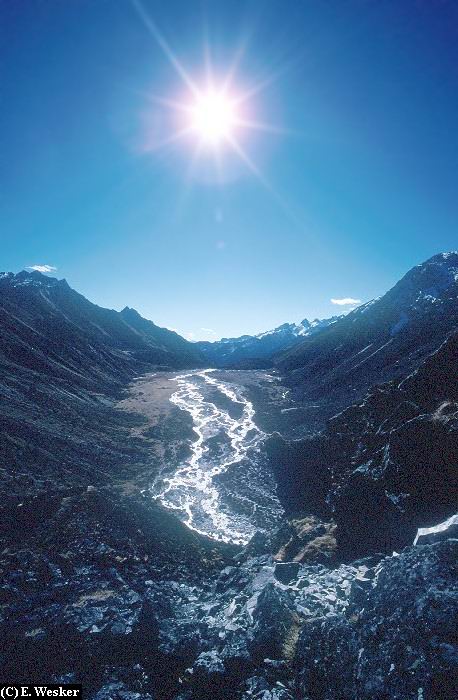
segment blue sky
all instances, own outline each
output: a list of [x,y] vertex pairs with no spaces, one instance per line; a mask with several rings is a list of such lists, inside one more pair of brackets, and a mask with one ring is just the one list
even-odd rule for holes
[[148,149],[149,133],[173,134],[177,115],[152,97],[182,95],[185,85],[130,0],[43,0],[39,2],[5,2],[0,4],[1,80],[0,143],[1,269],[17,271],[32,264],[56,266],[57,274],[94,302],[116,309],[132,305],[146,317],[198,340],[258,332],[287,321],[334,315],[347,307],[333,305],[330,299],[350,297],[364,301],[385,292],[406,270],[437,252],[457,248],[458,82],[458,6],[455,2],[342,0],[231,2],[143,1],[143,8],[195,84],[202,81],[205,43],[209,46],[215,82],[225,77],[237,52],[241,55],[231,89],[242,91],[266,80],[265,88],[249,100],[250,113],[258,120],[281,127],[281,133],[242,131],[241,144],[258,171],[254,173],[229,148],[223,152],[223,177],[217,178],[208,151],[192,162],[195,146],[189,137],[160,148]]

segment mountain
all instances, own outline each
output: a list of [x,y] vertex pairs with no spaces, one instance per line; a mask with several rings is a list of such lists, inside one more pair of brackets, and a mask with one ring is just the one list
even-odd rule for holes
[[[120,658],[133,667],[146,648],[150,667],[159,669],[152,684],[166,688],[170,666],[158,650],[158,607],[153,594],[149,599],[138,592],[168,571],[168,577],[189,582],[193,576],[204,578],[212,568],[219,568],[226,555],[224,548],[198,537],[151,499],[147,491],[158,468],[158,447],[145,433],[149,425],[144,417],[121,409],[116,402],[134,376],[164,366],[171,368],[193,366],[199,360],[194,347],[172,332],[161,329],[127,309],[120,313],[95,306],[71,289],[65,281],[29,273],[3,274],[0,279],[0,564],[3,585],[0,593],[2,638],[12,651],[2,654],[2,669],[8,677],[25,670],[41,683],[70,671],[67,679],[80,678],[90,698],[99,683],[101,669],[108,665],[118,667]],[[106,698],[123,697],[110,689]]]
[[235,338],[224,338],[219,341],[211,342],[202,341],[195,344],[199,349],[209,366],[223,368],[267,368],[273,366],[273,357],[277,354],[286,350],[298,344],[304,339],[320,332],[337,321],[339,317],[333,317],[328,319],[309,321],[305,319],[298,324],[290,323],[285,323],[273,329],[253,336],[247,335]]
[[276,358],[276,367],[284,374],[289,385],[306,401],[320,404],[323,416],[328,417],[338,410],[362,397],[373,384],[404,376],[418,366],[420,362],[440,345],[458,324],[458,252],[440,253],[412,269],[386,294],[357,308],[317,334],[308,337]]
[[158,327],[130,308],[119,312],[97,306],[69,287],[66,281],[48,277],[36,272],[24,272],[16,273],[0,273],[0,365],[15,372],[20,369],[44,374],[53,378],[66,379],[76,384],[92,388],[122,381],[148,366],[163,365],[172,368],[200,366],[203,360],[195,346],[171,331]]
[[5,467],[3,474],[9,496],[36,493],[51,489],[56,479],[58,484],[87,482],[88,474],[95,484],[117,463],[128,465],[136,452],[126,438],[123,422],[109,407],[135,376],[158,368],[173,369],[198,366],[203,362],[196,348],[174,332],[158,327],[130,308],[119,312],[98,307],[69,287],[66,281],[48,277],[36,272],[0,273],[0,397],[2,404],[0,427],[0,461]]
[[458,331],[454,331],[415,371],[403,378],[372,387],[364,399],[331,418],[323,432],[312,437],[287,443],[277,436],[271,439],[269,447],[283,503],[289,512],[304,511],[333,519],[337,525],[337,541],[341,552],[353,557],[377,551],[392,552],[412,542],[418,528],[432,526],[445,520],[456,512],[458,446]]
[[[188,341],[183,338],[177,333],[166,328],[162,328],[156,325],[151,321],[144,318],[134,309],[126,307],[120,313],[122,320],[133,332],[141,337],[146,346],[160,349],[169,355],[166,359],[168,364],[179,368],[196,367],[203,365],[204,359],[195,344]],[[136,356],[143,358],[142,352],[148,357],[149,349],[145,349],[145,351],[137,351]]]

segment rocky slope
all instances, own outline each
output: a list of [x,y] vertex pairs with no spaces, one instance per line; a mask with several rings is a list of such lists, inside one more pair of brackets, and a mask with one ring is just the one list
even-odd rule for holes
[[118,380],[122,383],[147,365],[165,365],[173,368],[199,366],[202,359],[195,346],[171,331],[157,327],[151,322],[141,318],[134,310],[126,308],[121,313],[97,306],[70,288],[66,281],[48,277],[37,272],[29,273],[24,271],[15,275],[11,273],[0,273],[0,360],[6,371],[16,372],[20,367],[58,379],[67,379],[76,385],[103,389]]
[[458,691],[456,625],[458,618],[458,593],[456,585],[458,544],[457,539],[446,539],[440,544],[408,548],[401,555],[387,558],[374,568],[360,569],[352,582],[347,607],[306,623],[300,633],[295,660],[295,684],[297,696],[309,700],[385,700],[454,700]]
[[385,295],[359,307],[316,335],[308,338],[279,357],[275,365],[287,376],[289,384],[304,401],[321,405],[317,412],[326,419],[364,395],[372,385],[404,376],[418,367],[419,363],[440,345],[451,331],[458,326],[458,252],[451,252],[437,255],[412,269]]
[[219,341],[211,342],[198,342],[196,345],[204,357],[207,364],[212,367],[240,369],[247,368],[268,368],[273,366],[274,358],[277,354],[285,351],[297,345],[306,338],[314,335],[336,322],[339,317],[334,317],[327,319],[316,319],[310,323],[306,318],[298,324],[286,323],[274,329],[254,336],[246,335],[236,338],[224,338]]
[[[170,669],[167,690],[155,685],[149,697],[173,697],[179,700],[204,700],[209,697],[217,699],[304,700],[454,700],[457,691],[455,629],[458,612],[458,597],[456,585],[458,542],[443,532],[440,540],[434,544],[407,548],[400,556],[371,558],[333,566],[278,561],[279,553],[275,553],[274,540],[251,543],[226,567],[202,584],[192,582],[168,589],[162,619],[156,628],[161,664]],[[94,697],[114,688],[112,683]],[[157,601],[166,593],[156,591]]]
[[[16,682],[82,682],[88,697],[107,682],[125,682],[133,692],[144,686],[163,688],[159,697],[170,698],[169,685],[176,682],[172,660],[165,662],[158,643],[159,624],[170,609],[170,596],[177,595],[181,588],[207,579],[229,562],[230,549],[195,536],[175,519],[142,495],[134,478],[127,479],[119,466],[112,481],[97,487],[64,487],[31,500],[27,498],[8,513],[10,520],[8,531],[2,533],[0,611],[0,626],[2,637],[0,656],[3,678],[14,678]],[[113,699],[124,696],[112,693]]]
[[[269,539],[256,539],[234,556],[185,533],[174,518],[155,514],[145,502],[140,508],[134,495],[121,506],[109,489],[66,497],[45,526],[29,533],[18,552],[3,551],[2,559],[5,575],[2,597],[3,671],[21,682],[33,678],[40,682],[83,682],[87,696],[96,700],[204,700],[210,696],[218,700],[324,700],[454,700],[457,691],[455,634],[458,609],[456,582],[457,540],[444,531],[436,543],[407,548],[400,556],[368,558],[348,564],[283,561],[282,532]],[[318,527],[309,527],[301,542],[311,545],[320,538]]]
[[313,437],[288,443],[278,437],[272,438],[269,446],[283,502],[290,512],[300,509],[336,520],[340,551],[351,556],[377,551],[390,552],[412,541],[417,528],[431,525],[453,514],[456,510],[458,447],[458,333],[453,333],[438,350],[430,355],[417,370],[401,381],[394,381],[374,387],[361,402],[353,405],[329,420],[325,431]]
[[201,360],[194,346],[170,331],[159,328],[130,309],[118,312],[98,307],[70,288],[66,282],[35,273],[22,272],[16,275],[4,272],[0,277],[0,396],[2,400],[2,414],[0,426],[0,452],[4,489],[7,494],[23,494],[30,488],[35,495],[39,490],[65,483],[92,483],[103,480],[113,461],[130,461],[135,450],[130,443],[118,439],[129,426],[129,421],[110,410],[108,402],[119,395],[134,376],[159,366],[186,367],[198,365]]

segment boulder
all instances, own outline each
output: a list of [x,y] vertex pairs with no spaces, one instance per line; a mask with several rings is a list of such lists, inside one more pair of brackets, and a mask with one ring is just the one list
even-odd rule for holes
[[300,564],[295,562],[288,562],[286,563],[277,563],[275,567],[274,574],[276,579],[280,582],[284,584],[288,584],[297,578],[298,573],[300,569]]

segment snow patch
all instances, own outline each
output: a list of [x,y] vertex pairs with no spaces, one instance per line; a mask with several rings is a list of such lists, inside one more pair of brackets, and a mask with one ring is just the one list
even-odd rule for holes
[[413,543],[415,545],[417,544],[420,538],[428,535],[437,533],[444,532],[452,526],[454,525],[458,525],[458,514],[453,515],[445,521],[434,526],[427,528],[419,528],[416,536]]

